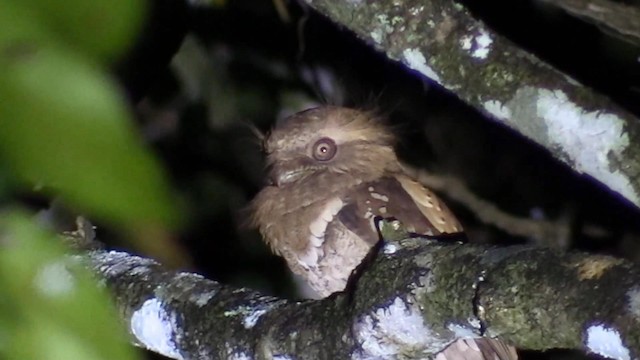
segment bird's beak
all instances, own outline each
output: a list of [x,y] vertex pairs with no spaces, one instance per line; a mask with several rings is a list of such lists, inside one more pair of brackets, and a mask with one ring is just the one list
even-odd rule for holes
[[288,170],[280,168],[274,165],[268,165],[268,173],[269,185],[274,186],[280,187],[288,183],[290,183],[304,176],[304,171],[299,169],[293,170]]

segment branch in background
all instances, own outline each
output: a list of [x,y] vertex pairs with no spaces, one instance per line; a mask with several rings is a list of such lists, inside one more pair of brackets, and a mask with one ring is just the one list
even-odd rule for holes
[[560,249],[566,249],[569,245],[571,233],[571,226],[569,219],[563,218],[557,221],[531,219],[518,217],[507,213],[501,210],[491,202],[481,199],[467,188],[459,179],[451,176],[435,176],[422,169],[413,169],[405,166],[405,169],[419,181],[430,188],[444,193],[450,198],[461,204],[471,211],[479,220],[486,224],[492,225],[511,235],[534,239],[537,245]]
[[229,287],[194,274],[169,271],[154,261],[115,251],[89,250],[79,255],[110,289],[136,344],[174,359],[276,359],[356,359],[423,358],[438,353],[458,338],[500,337],[524,349],[575,348],[619,359],[639,358],[640,352],[640,267],[623,259],[574,253],[560,254],[551,250],[521,246],[500,248],[477,245],[439,242],[415,238],[386,243],[347,291],[319,301],[292,301],[262,295],[254,291]]
[[603,30],[623,40],[636,45],[640,45],[640,8],[636,5],[606,0],[540,0],[550,5],[559,7],[572,15],[576,16],[594,24]]
[[640,207],[640,119],[603,96],[580,84],[494,32],[479,20],[474,19],[463,5],[449,0],[433,0],[402,2],[363,0],[359,1],[306,0],[309,5],[338,23],[348,28],[391,58],[400,61],[454,93],[467,103],[541,144],[557,158],[566,162],[576,171],[592,176],[634,204]]

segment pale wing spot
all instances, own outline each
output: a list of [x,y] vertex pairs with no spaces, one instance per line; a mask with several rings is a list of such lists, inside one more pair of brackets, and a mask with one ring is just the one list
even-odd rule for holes
[[379,208],[379,212],[382,214],[386,214],[387,212],[387,207],[385,206],[383,206]]
[[373,192],[370,193],[370,194],[372,198],[385,202],[388,202],[389,200],[388,196]]
[[369,193],[370,192],[371,192],[375,191],[374,187],[370,186],[368,188]]
[[364,215],[365,220],[366,219],[369,219],[373,217],[372,209],[370,208],[368,208]]
[[410,179],[403,177],[397,177],[398,180],[403,188],[411,197],[415,202],[421,205],[428,207],[433,207],[433,203],[430,198],[424,196],[430,192],[419,183]]

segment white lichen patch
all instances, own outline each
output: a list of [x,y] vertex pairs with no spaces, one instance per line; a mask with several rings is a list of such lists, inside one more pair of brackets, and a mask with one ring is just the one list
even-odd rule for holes
[[374,30],[369,33],[370,38],[377,44],[381,45],[383,42],[384,36],[384,32],[381,27],[376,27]]
[[390,22],[386,14],[380,14],[375,17],[377,23],[373,31],[370,32],[370,37],[378,44],[382,44],[388,34],[393,33],[394,29],[392,25],[393,21]]
[[[215,296],[218,292],[218,285],[198,274],[186,272],[181,272],[174,275],[173,277],[169,282],[177,285],[182,292],[189,295],[189,301],[200,307],[207,305]],[[163,288],[159,287],[156,292],[156,296],[162,296]]]
[[593,325],[588,328],[586,334],[585,347],[591,352],[611,359],[624,360],[629,360],[631,359],[629,350],[623,345],[622,340],[618,331],[612,328],[608,328],[602,324]]
[[149,273],[149,268],[144,266],[139,266],[141,267],[136,267],[130,270],[129,275],[134,276],[139,276],[144,275]]
[[460,45],[462,49],[466,51],[471,49],[473,44],[473,37],[468,35],[464,36],[460,39]]
[[228,354],[227,359],[230,360],[253,360],[253,357],[248,353],[240,351],[236,351]]
[[389,358],[400,353],[409,354],[417,358],[422,358],[441,350],[453,339],[449,338],[443,338],[426,326],[420,312],[415,305],[405,303],[401,298],[397,297],[391,304],[384,308],[380,308],[369,314],[359,317],[352,326],[356,341],[362,348],[353,357],[357,359]]
[[486,111],[493,116],[498,120],[503,121],[510,119],[512,115],[511,110],[500,102],[496,100],[491,100],[483,103],[483,106]]
[[467,319],[468,322],[470,326],[477,329],[481,329],[482,325],[480,319],[474,317],[474,318]]
[[478,326],[474,326],[475,324],[479,324],[479,322],[475,321],[472,323],[470,320],[469,325],[451,324],[447,325],[447,329],[453,333],[455,338],[463,338],[467,339],[472,338],[476,338],[480,337],[479,331],[480,327]]
[[426,58],[420,50],[413,48],[415,49],[405,49],[403,52],[403,56],[405,61],[409,67],[417,71],[431,79],[437,83],[442,84],[441,80],[431,67],[430,68],[427,64]]
[[409,13],[414,16],[417,16],[421,14],[424,10],[424,6],[422,5],[418,6],[416,6],[409,9]]
[[181,272],[176,274],[173,278],[175,282],[186,283],[191,283],[189,284],[197,283],[205,279],[205,277],[199,274],[187,272]]
[[393,254],[397,251],[397,247],[395,244],[391,243],[385,243],[384,247],[383,248],[383,252],[386,254]]
[[193,302],[200,307],[201,307],[209,303],[209,301],[219,292],[215,290],[213,290],[202,293],[195,293],[191,295],[190,295],[189,299]]
[[229,360],[253,360],[254,358],[252,353],[240,347],[236,347],[228,343],[225,343],[225,353],[223,358]]
[[491,50],[491,44],[494,42],[491,36],[487,30],[483,28],[481,28],[478,35],[474,36],[468,35],[463,36],[459,42],[461,49],[465,51],[471,51],[470,55],[475,58],[482,59],[486,59],[488,55]]
[[64,261],[60,260],[61,261],[52,262],[45,265],[37,272],[33,280],[35,288],[45,296],[54,297],[59,297],[71,294],[75,287],[75,280],[72,275],[68,270]]
[[640,319],[640,286],[633,286],[627,293],[627,311],[634,316],[637,320]]
[[173,359],[181,360],[183,358],[175,342],[175,331],[177,327],[175,322],[175,318],[165,310],[161,301],[155,298],[153,298],[144,302],[142,306],[136,311],[132,315],[130,323],[132,333],[142,345],[148,349]]
[[113,251],[106,252],[102,251],[97,251],[90,254],[93,262],[97,264],[102,264],[96,269],[100,272],[107,278],[118,277],[129,271],[133,275],[141,275],[152,266],[159,264],[153,260],[132,255],[125,252]]
[[245,316],[243,323],[245,329],[249,329],[253,328],[261,316],[265,314],[268,311],[265,309],[257,309],[259,310],[254,310],[254,311]]
[[473,57],[481,59],[486,59],[491,49],[491,44],[494,42],[487,30],[481,27],[480,33],[475,39],[476,48],[473,50],[472,55]]
[[253,328],[261,316],[268,312],[271,308],[263,306],[259,307],[243,306],[239,306],[238,308],[224,312],[224,316],[231,317],[236,317],[238,316],[242,318],[242,322],[245,329],[249,329]]
[[624,131],[624,122],[621,118],[614,114],[598,111],[587,111],[568,99],[567,95],[562,90],[555,90],[539,89],[536,106],[537,114],[544,122],[547,128],[547,136],[552,145],[560,148],[573,160],[575,169],[580,172],[584,172],[598,179],[633,202],[637,204],[640,198],[631,185],[629,178],[618,170],[611,170],[610,154],[617,158],[629,145],[629,137]]
[[226,317],[233,317],[244,314],[248,313],[250,310],[250,308],[245,306],[240,306],[240,307],[230,310],[225,311],[223,314]]

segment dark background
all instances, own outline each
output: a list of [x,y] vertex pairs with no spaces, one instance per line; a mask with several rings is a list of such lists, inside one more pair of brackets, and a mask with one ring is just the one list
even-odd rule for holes
[[[348,32],[295,1],[279,3],[286,6],[288,20],[274,8],[275,2],[260,0],[236,0],[217,7],[189,7],[177,1],[156,0],[139,43],[115,69],[138,117],[140,129],[163,164],[180,199],[187,223],[175,237],[189,256],[180,266],[231,285],[252,287],[277,296],[298,297],[283,261],[271,255],[255,231],[241,227],[246,215],[243,209],[263,184],[260,145],[249,124],[265,132],[279,118],[302,109],[327,103],[376,109],[386,115],[401,139],[398,150],[404,160],[431,172],[460,178],[476,195],[491,202],[508,213],[524,217],[560,221],[571,230],[569,238],[548,240],[544,245],[614,254],[636,260],[639,256],[640,218],[638,209],[587,176],[581,176],[551,157],[544,149],[476,112],[455,97],[398,63],[390,61]],[[613,37],[590,24],[571,17],[553,7],[533,1],[516,0],[506,1],[467,2],[472,11],[496,30],[578,80],[601,91],[636,114],[640,114],[640,48],[630,43]],[[503,244],[536,242],[528,237],[512,237],[496,227],[484,225],[463,204],[447,201],[469,232],[470,240]],[[104,228],[101,236],[110,240],[112,246],[125,246]]]

